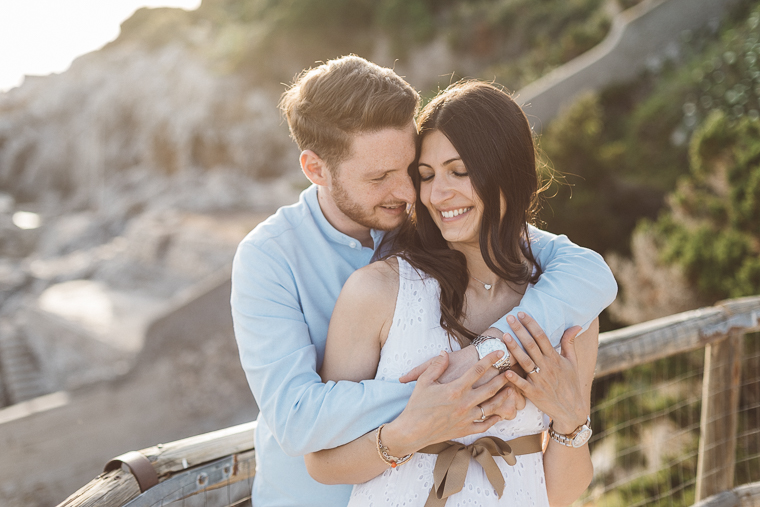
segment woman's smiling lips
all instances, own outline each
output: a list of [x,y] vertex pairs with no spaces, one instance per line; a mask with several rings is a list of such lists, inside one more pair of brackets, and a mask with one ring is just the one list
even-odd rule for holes
[[459,208],[447,210],[438,210],[441,217],[443,221],[452,221],[465,214],[472,210],[474,208],[471,206],[469,207]]

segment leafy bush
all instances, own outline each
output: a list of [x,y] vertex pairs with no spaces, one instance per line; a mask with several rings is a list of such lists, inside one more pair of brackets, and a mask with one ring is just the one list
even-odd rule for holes
[[[559,179],[550,195],[555,194],[546,204],[541,215],[549,230],[566,234],[574,241],[600,252],[613,250],[627,252],[630,235],[641,216],[655,217],[661,205],[663,192],[636,176],[639,172],[629,170],[627,153],[633,149],[624,142],[611,136],[608,126],[612,117],[605,112],[604,98],[590,93],[580,98],[548,126],[539,143],[544,157],[552,167],[559,172]],[[620,117],[616,112],[612,118]]]
[[[729,126],[743,119],[754,122],[760,114],[760,47],[758,27],[760,23],[760,1],[743,2],[728,20],[718,36],[711,32],[685,33],[680,61],[668,63],[642,76],[635,82],[611,87],[592,97],[582,97],[545,129],[541,143],[548,160],[559,173],[564,173],[571,187],[559,186],[557,198],[549,201],[549,209],[542,217],[551,231],[565,233],[580,243],[605,253],[614,252],[629,254],[630,236],[641,219],[654,220],[665,205],[665,196],[675,188],[679,178],[689,174],[689,146],[691,137],[712,111],[719,110],[725,114]],[[748,254],[746,241],[729,235],[713,255],[733,259]],[[754,176],[747,175],[746,186],[734,190],[743,195],[744,214],[756,212],[752,190]],[[757,268],[753,265],[745,267],[741,279],[744,290],[751,290]],[[710,241],[710,230],[701,232],[704,242]],[[696,260],[685,262],[698,269]]]
[[662,215],[654,225],[661,242],[661,249],[665,262],[680,264],[693,279],[701,292],[715,298],[736,297],[760,293],[760,121],[747,118],[733,119],[723,111],[714,110],[696,134],[691,145],[691,173],[680,181],[670,200],[671,209]]

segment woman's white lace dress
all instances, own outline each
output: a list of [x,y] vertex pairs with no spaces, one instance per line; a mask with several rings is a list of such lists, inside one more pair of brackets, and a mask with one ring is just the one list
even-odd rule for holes
[[[450,344],[445,331],[440,327],[439,286],[436,280],[420,274],[403,259],[399,259],[399,291],[392,325],[386,342],[382,349],[376,379],[394,381],[414,367],[439,354],[441,350],[451,351],[460,348],[454,339]],[[524,507],[549,505],[545,485],[542,453],[516,456],[517,464],[512,468],[500,457],[494,458],[502,472],[505,482],[504,494],[500,500],[480,465],[471,458],[463,490],[448,498],[447,507],[508,505]],[[394,469],[390,468],[381,475],[365,483],[354,486],[348,507],[402,507],[424,506],[433,483],[433,471],[436,460],[436,455],[416,453],[410,461]],[[488,431],[457,440],[467,445],[484,436],[495,436],[507,441],[522,436],[546,431],[549,420],[531,401],[526,401],[526,407],[518,413],[514,420],[498,422]]]

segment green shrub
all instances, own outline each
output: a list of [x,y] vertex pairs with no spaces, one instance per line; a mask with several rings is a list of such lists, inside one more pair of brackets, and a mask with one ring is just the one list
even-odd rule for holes
[[664,213],[654,225],[662,246],[661,251],[665,262],[680,264],[696,282],[697,288],[704,294],[716,299],[756,294],[760,292],[760,121],[744,117],[737,120],[720,110],[715,110],[695,134],[690,147],[691,173],[680,181],[670,200],[671,209]]

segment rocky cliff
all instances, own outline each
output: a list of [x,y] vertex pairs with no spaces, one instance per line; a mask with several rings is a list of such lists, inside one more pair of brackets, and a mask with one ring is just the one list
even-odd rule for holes
[[[253,85],[238,73],[226,72],[197,50],[206,41],[203,30],[195,28],[163,46],[128,35],[98,51],[81,57],[63,74],[26,79],[23,85],[0,96],[0,406],[56,390],[73,388],[125,372],[141,345],[141,335],[148,320],[182,290],[230,264],[235,245],[262,215],[296,199],[298,190],[307,182],[298,174],[297,153],[276,108],[277,92]],[[155,17],[188,16],[184,11],[161,9]],[[40,227],[21,224],[18,219],[32,212]],[[138,25],[144,30],[151,25],[146,20]]]

